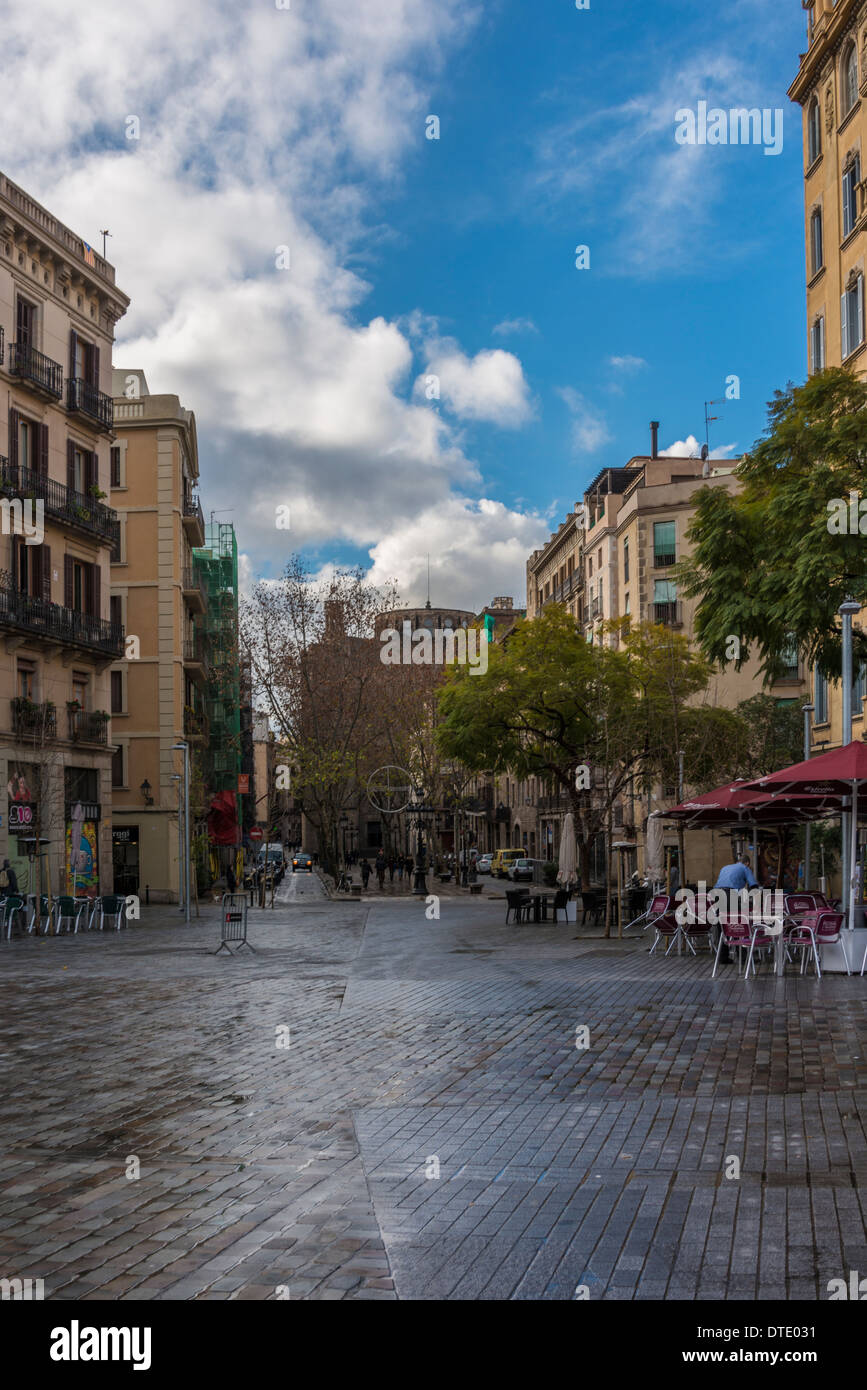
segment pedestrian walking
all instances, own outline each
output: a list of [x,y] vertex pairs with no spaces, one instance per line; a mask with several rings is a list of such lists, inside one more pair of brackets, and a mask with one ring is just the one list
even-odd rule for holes
[[375,865],[375,871],[377,878],[380,891],[382,891],[384,886],[384,880],[386,869],[386,859],[381,849],[376,856]]
[[364,892],[367,890],[369,880],[371,872],[371,866],[366,856],[362,858],[360,867]]
[[2,871],[0,871],[0,884],[7,894],[11,896],[17,896],[19,892],[16,872],[12,867],[8,858],[3,861]]
[[227,868],[226,877],[227,890],[229,894],[234,894],[237,886],[237,881],[233,862],[230,858]]
[[388,861],[389,880],[391,885],[393,885],[396,867],[396,862],[395,857],[393,854]]

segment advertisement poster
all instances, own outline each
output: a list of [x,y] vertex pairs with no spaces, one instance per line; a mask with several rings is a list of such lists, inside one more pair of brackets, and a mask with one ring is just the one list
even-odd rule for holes
[[[98,893],[99,885],[97,839],[97,824],[93,821],[85,821],[80,825],[79,842],[79,857],[75,877],[75,890],[77,894],[93,896]],[[66,869],[67,891],[70,895],[73,891],[73,876],[71,864],[73,823],[67,821],[66,832]]]

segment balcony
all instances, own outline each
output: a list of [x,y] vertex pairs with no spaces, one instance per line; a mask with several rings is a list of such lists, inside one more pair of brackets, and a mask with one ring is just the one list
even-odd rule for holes
[[43,499],[47,516],[65,526],[73,527],[109,544],[114,559],[119,554],[120,536],[120,521],[116,512],[96,499],[76,492],[54,479],[26,468],[10,466],[6,458],[0,455],[0,495],[6,498]]
[[184,712],[184,736],[191,741],[200,743],[209,741],[209,721],[203,713],[186,705]]
[[184,640],[183,655],[184,666],[188,668],[199,684],[204,684],[210,672],[211,666],[208,644],[201,635]]
[[648,621],[655,624],[659,624],[671,627],[679,627],[683,625],[682,612],[682,606],[680,602],[672,601],[670,602],[657,602],[649,604],[648,613]]
[[10,345],[9,370],[10,374],[25,382],[38,394],[50,399],[60,399],[63,391],[63,373],[61,365],[29,346],[14,343]]
[[203,547],[205,543],[205,526],[202,508],[198,497],[192,496],[185,496],[182,505],[182,523],[191,546]]
[[12,632],[20,634],[23,640],[35,640],[48,645],[87,650],[110,661],[121,659],[124,654],[124,626],[22,593],[16,589],[0,585],[0,631],[5,630],[9,650],[9,638]]
[[597,597],[591,600],[588,609],[590,619],[594,620],[602,616],[602,600]]
[[108,735],[109,715],[103,712],[86,711],[82,709],[70,710],[68,711],[69,733],[69,739],[73,742],[89,743],[106,746],[108,742]]
[[668,568],[676,564],[676,552],[664,551],[653,553],[653,569]]
[[13,732],[16,738],[30,740],[37,743],[57,738],[56,707],[51,702],[39,703],[23,697],[16,697],[10,700]]
[[113,398],[102,392],[95,386],[80,378],[72,378],[67,381],[67,408],[69,412],[77,414],[96,424],[101,431],[111,432],[113,428]]
[[198,573],[190,568],[183,571],[182,584],[184,598],[191,610],[196,613],[203,614],[207,613],[207,593],[203,583]]
[[564,813],[570,809],[571,805],[570,795],[566,792],[562,791],[558,793],[539,797],[537,810],[541,813],[550,813],[555,812]]
[[494,812],[494,818],[495,822],[504,823],[510,821],[511,817],[510,807],[500,803],[496,808]]

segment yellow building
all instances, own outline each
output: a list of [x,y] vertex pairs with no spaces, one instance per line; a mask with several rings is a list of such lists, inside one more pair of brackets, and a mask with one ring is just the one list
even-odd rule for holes
[[207,612],[206,591],[193,563],[192,548],[205,545],[204,517],[195,491],[199,475],[195,418],[173,394],[151,394],[141,369],[114,371],[114,405],[117,440],[112,452],[111,499],[121,521],[121,551],[111,570],[112,605],[127,634],[127,649],[133,656],[112,666],[111,683],[113,730],[117,751],[112,764],[116,869],[126,891],[159,902],[178,900],[178,781],[174,779],[182,770],[182,756],[172,746],[188,739],[194,762],[209,733],[202,697],[210,661],[209,644],[194,623]]
[[0,417],[0,503],[2,507],[0,614],[3,648],[0,663],[0,757],[7,798],[0,830],[0,856],[11,858],[21,889],[35,888],[37,871],[29,856],[37,834],[45,841],[42,886],[66,892],[74,884],[68,865],[71,846],[82,852],[74,886],[92,893],[112,891],[111,820],[111,732],[108,666],[123,652],[123,624],[109,608],[109,563],[120,536],[117,515],[106,505],[112,440],[111,355],[115,325],[130,302],[115,286],[115,268],[17,186],[0,174],[0,377],[4,385]]
[[[807,5],[807,47],[788,95],[802,107],[805,215],[807,322],[807,361],[810,374],[824,367],[845,365],[863,377],[867,369],[864,294],[866,205],[863,165],[867,132],[867,5],[861,0],[819,0]],[[813,749],[818,753],[843,741],[841,683],[827,683],[819,672],[813,672]],[[856,672],[853,694],[853,737],[861,738],[864,726],[865,671]],[[864,627],[864,612],[854,621]]]

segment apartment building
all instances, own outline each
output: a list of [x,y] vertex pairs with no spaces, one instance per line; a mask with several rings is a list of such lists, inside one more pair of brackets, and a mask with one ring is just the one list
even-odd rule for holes
[[[789,89],[789,96],[802,107],[806,261],[807,359],[810,374],[827,366],[846,365],[862,377],[867,371],[864,290],[867,219],[867,182],[863,166],[867,151],[867,4],[862,0],[805,0],[807,23],[807,51],[800,56],[799,71]],[[818,669],[813,674],[813,740],[815,752],[839,745],[843,738],[841,683],[828,681]],[[867,693],[867,671],[857,670],[853,687],[854,737],[864,734],[864,700]],[[867,616],[863,610],[854,623],[864,629]]]
[[205,788],[204,749],[210,735],[204,702],[212,655],[204,625],[208,611],[207,594],[193,555],[206,539],[204,517],[196,494],[199,472],[195,416],[172,394],[152,394],[142,369],[118,369],[112,374],[116,436],[111,452],[111,500],[120,520],[120,545],[111,569],[111,614],[129,636],[124,656],[112,665],[110,694],[115,750],[111,768],[114,816],[113,835],[117,872],[127,891],[161,902],[178,900],[178,820],[182,755],[173,748],[180,740],[189,740],[193,770],[191,808],[200,812]]
[[[116,286],[114,267],[5,175],[0,174],[0,450],[0,501],[2,505],[0,624],[4,645],[0,669],[0,750],[8,803],[0,828],[0,854],[13,862],[21,887],[112,892],[111,815],[112,732],[108,669],[124,650],[123,620],[109,608],[109,566],[121,539],[117,514],[102,501],[108,495],[113,429],[111,362],[115,326],[130,302]],[[34,857],[37,839],[42,842],[41,862]]]

